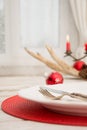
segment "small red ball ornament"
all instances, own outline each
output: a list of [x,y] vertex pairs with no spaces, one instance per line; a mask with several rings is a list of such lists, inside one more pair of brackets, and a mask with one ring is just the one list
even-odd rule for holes
[[76,61],[73,65],[74,68],[79,71],[83,68],[83,65],[86,65],[84,61]]
[[58,84],[63,83],[63,76],[58,72],[53,72],[47,77],[46,82],[46,84],[49,85]]

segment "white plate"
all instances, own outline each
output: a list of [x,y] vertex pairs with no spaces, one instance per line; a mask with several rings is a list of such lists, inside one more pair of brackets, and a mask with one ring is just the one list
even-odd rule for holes
[[[61,100],[52,100],[45,97],[37,90],[39,90],[39,86],[33,86],[35,87],[26,88],[28,89],[23,89],[18,92],[18,95],[23,98],[34,101],[39,103],[45,107],[51,110],[56,112],[68,114],[75,115],[87,116],[87,102],[78,100],[76,99],[71,98],[67,96],[66,96]],[[79,92],[85,94],[87,94],[87,85],[86,81],[85,83],[81,82],[83,83],[79,82],[81,83],[67,83],[59,85],[49,86],[44,86],[46,87],[50,87],[54,89],[64,90],[70,92]]]

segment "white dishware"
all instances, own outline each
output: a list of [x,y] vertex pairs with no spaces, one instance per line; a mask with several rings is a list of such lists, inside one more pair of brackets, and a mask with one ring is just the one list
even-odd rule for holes
[[[33,101],[34,101],[41,104],[44,107],[50,110],[60,113],[73,115],[86,116],[87,116],[87,102],[79,100],[79,99],[70,98],[69,96],[66,96],[60,100],[52,100],[48,98],[47,98],[44,96],[39,92],[40,86],[38,86],[40,85],[36,86],[20,90],[18,93],[19,96],[26,99]],[[63,90],[69,92],[78,92],[83,94],[87,94],[87,85],[86,81],[83,85],[83,81],[82,83],[71,83],[73,84],[69,83],[61,84],[52,86],[48,85],[42,87],[49,87],[47,88],[51,87],[53,89],[59,90]]]

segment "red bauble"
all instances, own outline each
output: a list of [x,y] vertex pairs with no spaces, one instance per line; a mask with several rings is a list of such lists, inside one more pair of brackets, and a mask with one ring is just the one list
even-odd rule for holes
[[58,84],[63,83],[63,76],[58,72],[53,72],[47,77],[46,82],[46,84],[49,85]]
[[79,71],[83,68],[83,65],[86,65],[84,61],[76,61],[73,65],[74,68]]

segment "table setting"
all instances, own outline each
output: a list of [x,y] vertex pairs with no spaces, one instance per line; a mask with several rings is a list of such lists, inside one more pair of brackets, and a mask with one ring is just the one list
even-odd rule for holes
[[[2,111],[10,115],[24,120],[35,121],[37,122],[61,125],[81,126],[87,126],[87,78],[87,66],[85,62],[81,62],[80,59],[75,59],[74,58],[75,62],[72,66],[68,65],[65,61],[61,60],[55,53],[53,49],[48,45],[46,45],[46,47],[49,53],[53,59],[56,63],[49,60],[45,58],[40,54],[39,53],[35,53],[25,48],[25,51],[32,56],[37,59],[44,63],[49,67],[56,71],[52,71],[52,73],[47,76],[45,81],[45,85],[36,85],[28,88],[20,89],[17,93],[17,94],[6,99],[2,102],[1,107]],[[72,54],[70,50],[70,43],[67,43],[67,47],[66,45],[67,50],[65,54],[68,56]],[[65,83],[67,75],[72,79],[70,81],[66,82]],[[80,58],[83,59],[84,57]],[[79,63],[78,64],[78,65],[75,64]]]
[[[51,93],[58,96],[61,95],[59,91],[76,92],[83,94],[85,97],[87,92],[85,91],[87,87],[85,81],[83,90],[83,83],[80,83],[78,87],[78,83],[72,83],[72,89],[70,83],[60,84],[50,86],[50,85],[39,86],[35,86],[24,89],[19,90],[17,95],[12,96],[8,98],[3,101],[1,106],[2,110],[8,114],[12,115],[12,116],[26,120],[28,120],[45,123],[56,124],[80,126],[87,126],[87,100],[84,100],[84,101],[80,99],[67,96],[67,95],[65,96],[61,99],[56,99],[58,100],[51,99],[41,94],[40,90],[42,89],[46,89],[49,91],[54,90]],[[56,90],[56,92],[58,91],[59,93],[60,94],[53,92]]]

